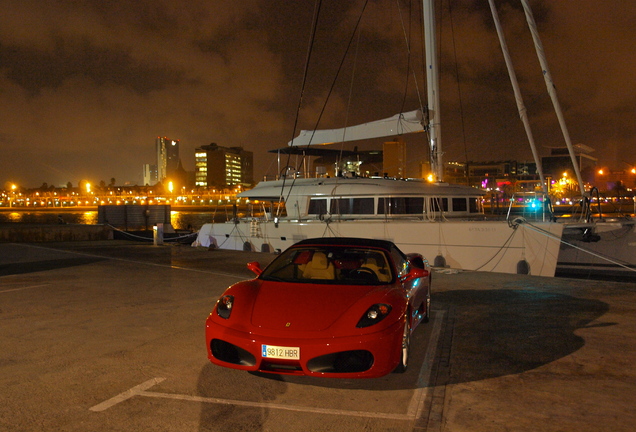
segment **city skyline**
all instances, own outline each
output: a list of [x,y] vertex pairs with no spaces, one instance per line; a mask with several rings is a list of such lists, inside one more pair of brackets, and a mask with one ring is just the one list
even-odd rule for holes
[[[7,0],[0,18],[0,110],[3,156],[0,163],[0,181],[34,186],[115,179],[119,182],[142,183],[141,165],[154,159],[152,142],[156,136],[179,137],[184,169],[194,169],[194,149],[214,141],[226,147],[240,146],[255,154],[255,178],[276,171],[276,155],[267,151],[282,147],[302,129],[313,129],[324,99],[364,2],[323,1],[317,39],[298,125],[294,128],[313,10],[296,2],[268,2],[194,1],[176,8],[170,1],[104,3],[92,0],[69,3]],[[593,147],[600,166],[620,171],[636,164],[636,127],[632,119],[636,94],[632,46],[635,35],[636,2],[554,1],[532,0],[531,4],[573,142]],[[532,160],[531,153],[517,111],[486,1],[460,0],[452,3],[452,28],[447,0],[436,4],[440,16],[442,65],[442,140],[447,161],[498,159]],[[347,62],[320,127],[327,128],[366,122],[418,107],[417,95],[405,94],[404,20],[408,21],[408,1],[398,11],[393,1],[383,0],[367,5],[358,42],[359,64]],[[564,144],[548,97],[520,4],[514,0],[497,4],[541,156]],[[408,142],[415,158],[426,158],[426,141],[418,135]],[[381,148],[381,142],[360,143],[361,148]],[[410,66],[417,71],[418,60],[412,57]],[[419,5],[409,15],[417,18]]]

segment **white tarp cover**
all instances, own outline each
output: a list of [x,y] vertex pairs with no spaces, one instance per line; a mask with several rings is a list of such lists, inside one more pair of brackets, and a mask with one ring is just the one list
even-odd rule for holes
[[288,143],[289,146],[323,145],[341,142],[399,135],[424,131],[422,111],[418,109],[410,112],[400,113],[388,118],[367,123],[338,129],[312,130],[301,130],[298,136]]

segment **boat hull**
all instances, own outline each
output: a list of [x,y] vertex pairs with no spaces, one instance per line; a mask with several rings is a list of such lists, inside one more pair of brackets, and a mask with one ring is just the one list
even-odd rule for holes
[[636,225],[634,220],[611,220],[599,221],[587,224],[565,224],[562,243],[557,264],[557,275],[564,276],[572,276],[601,279],[636,280]]
[[523,223],[512,227],[505,221],[450,220],[441,222],[434,222],[419,220],[357,220],[326,221],[314,220],[303,221],[293,220],[282,220],[278,222],[252,219],[223,223],[206,224],[200,230],[196,245],[225,249],[270,252],[283,250],[302,239],[320,237],[358,237],[390,240],[404,251],[421,253],[432,265],[464,270],[509,273],[526,273],[554,277],[563,225],[551,222]]

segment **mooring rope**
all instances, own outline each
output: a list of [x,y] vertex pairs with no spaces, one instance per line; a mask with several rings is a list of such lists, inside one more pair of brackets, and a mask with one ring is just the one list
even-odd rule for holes
[[584,248],[571,243],[554,234],[530,223],[524,218],[519,217],[514,220],[517,224],[525,224],[528,228],[557,240],[566,245],[603,260],[636,273],[636,268],[631,267],[627,264],[619,262],[611,258],[590,250]]

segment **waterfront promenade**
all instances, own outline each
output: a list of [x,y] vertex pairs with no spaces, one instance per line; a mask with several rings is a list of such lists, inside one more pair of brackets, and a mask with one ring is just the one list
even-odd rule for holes
[[636,285],[624,283],[467,272],[436,272],[433,276],[433,313],[431,322],[415,330],[411,363],[406,374],[393,374],[373,380],[336,380],[253,374],[217,367],[207,362],[204,338],[204,322],[216,299],[229,284],[252,276],[244,264],[255,259],[267,264],[274,256],[249,252],[212,250],[181,245],[156,246],[112,240],[37,244],[0,242],[0,430],[15,431],[417,431],[481,432],[504,431],[631,431],[636,423]]

